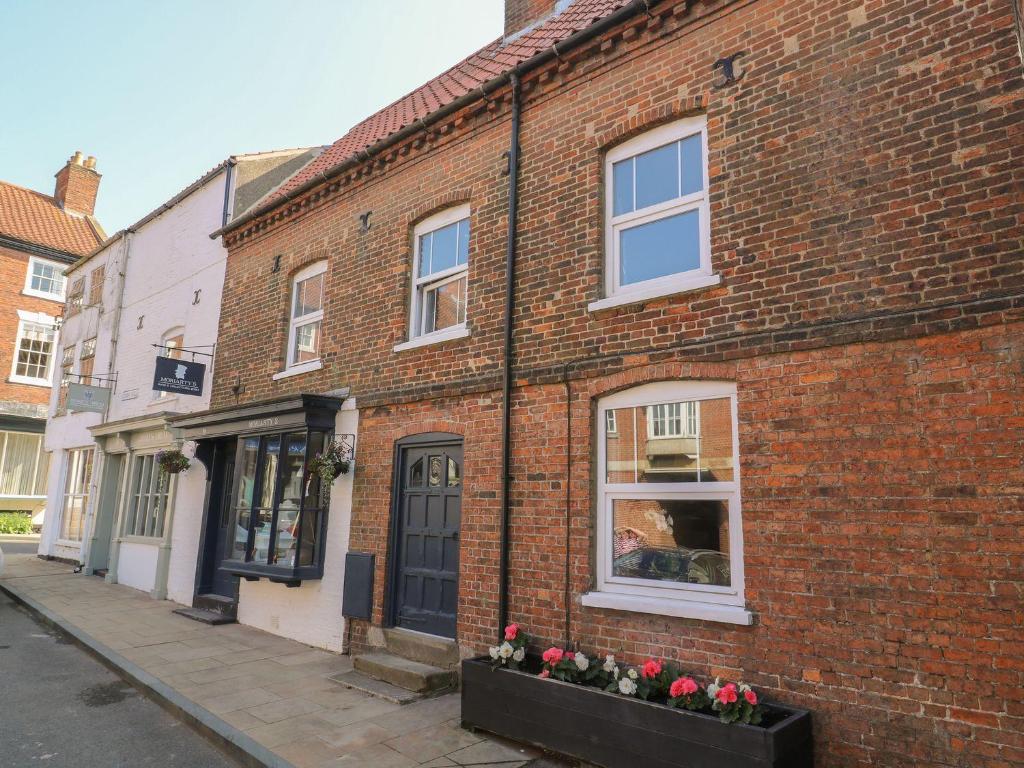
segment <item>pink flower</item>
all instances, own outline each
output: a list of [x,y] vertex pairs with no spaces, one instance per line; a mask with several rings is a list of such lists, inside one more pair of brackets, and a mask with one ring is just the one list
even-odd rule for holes
[[662,666],[660,662],[654,659],[648,659],[644,664],[642,668],[641,675],[645,678],[655,678],[662,672]]
[[518,625],[513,623],[507,626],[504,631],[504,637],[506,641],[511,641],[517,638],[518,630],[519,630]]
[[549,670],[545,669],[538,674],[539,679],[540,678],[547,678],[551,675],[550,674]]
[[715,697],[723,704],[729,704],[737,701],[737,690],[735,684],[729,683],[718,690]]
[[551,647],[542,654],[543,661],[552,665],[553,666],[559,663],[563,656],[563,651],[556,647]]
[[693,679],[686,677],[682,677],[674,681],[670,687],[670,695],[675,698],[695,693],[699,688]]
[[744,692],[744,696],[747,702],[752,706],[756,706],[758,701],[756,693],[752,690],[749,689]]

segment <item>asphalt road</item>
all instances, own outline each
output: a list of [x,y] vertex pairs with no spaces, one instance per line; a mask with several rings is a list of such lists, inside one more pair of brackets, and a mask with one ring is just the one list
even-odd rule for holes
[[0,592],[0,767],[9,768],[136,768],[140,766],[196,768],[237,768],[237,764],[184,724],[151,702],[80,649],[34,621],[33,617]]

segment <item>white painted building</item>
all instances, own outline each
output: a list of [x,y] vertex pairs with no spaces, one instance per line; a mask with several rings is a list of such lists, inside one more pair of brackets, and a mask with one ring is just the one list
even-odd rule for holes
[[[104,574],[107,580],[191,605],[194,596],[207,480],[204,463],[193,459],[187,471],[173,476],[159,470],[156,453],[178,447],[191,456],[195,446],[181,443],[167,419],[208,408],[226,257],[221,241],[208,236],[250,206],[318,154],[316,149],[232,156],[131,227],[118,233],[69,269],[69,282],[85,276],[87,301],[66,321],[58,363],[67,362],[66,378],[73,379],[82,374],[82,361],[90,359],[95,383],[110,386],[110,402],[105,414],[62,412],[60,389],[55,387],[45,445],[53,451],[48,486],[48,508],[57,513],[46,516],[40,554],[84,563],[86,573]],[[200,395],[154,392],[154,369],[158,355],[181,359],[181,366],[194,370],[193,361],[205,364],[205,384]],[[92,301],[89,284],[95,284],[97,270],[103,285],[101,301]]]

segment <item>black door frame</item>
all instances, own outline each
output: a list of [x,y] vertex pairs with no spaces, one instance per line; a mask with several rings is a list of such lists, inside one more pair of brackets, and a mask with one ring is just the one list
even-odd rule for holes
[[[387,562],[384,597],[383,625],[388,628],[397,627],[397,583],[399,572],[398,554],[400,525],[399,524],[402,476],[403,468],[402,456],[405,449],[412,447],[436,447],[457,446],[463,448],[462,481],[462,492],[465,488],[466,465],[464,440],[463,436],[454,433],[432,432],[412,435],[400,439],[395,442],[393,459],[392,498],[390,503]],[[460,534],[459,542],[460,550],[459,567],[461,572],[461,551],[462,539]],[[456,612],[456,637],[458,625],[458,602]]]
[[[193,598],[205,593],[202,588],[207,585],[203,583],[206,564],[209,557],[216,558],[216,539],[210,541],[209,533],[211,505],[214,501],[213,486],[215,472],[220,471],[228,451],[224,450],[230,441],[236,441],[233,451],[237,455],[237,437],[229,435],[198,441],[195,456],[203,465],[206,471],[203,508],[198,546],[198,554],[193,585]],[[235,487],[235,477],[221,479],[221,492],[225,481],[230,488],[230,498],[234,499]],[[233,601],[238,602],[239,587],[237,578],[234,585]]]

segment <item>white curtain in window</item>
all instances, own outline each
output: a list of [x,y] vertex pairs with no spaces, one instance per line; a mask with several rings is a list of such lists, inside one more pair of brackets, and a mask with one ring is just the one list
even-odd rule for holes
[[3,465],[0,469],[0,495],[30,496],[34,494],[36,479],[35,473],[41,445],[42,435],[8,432],[3,457]]

